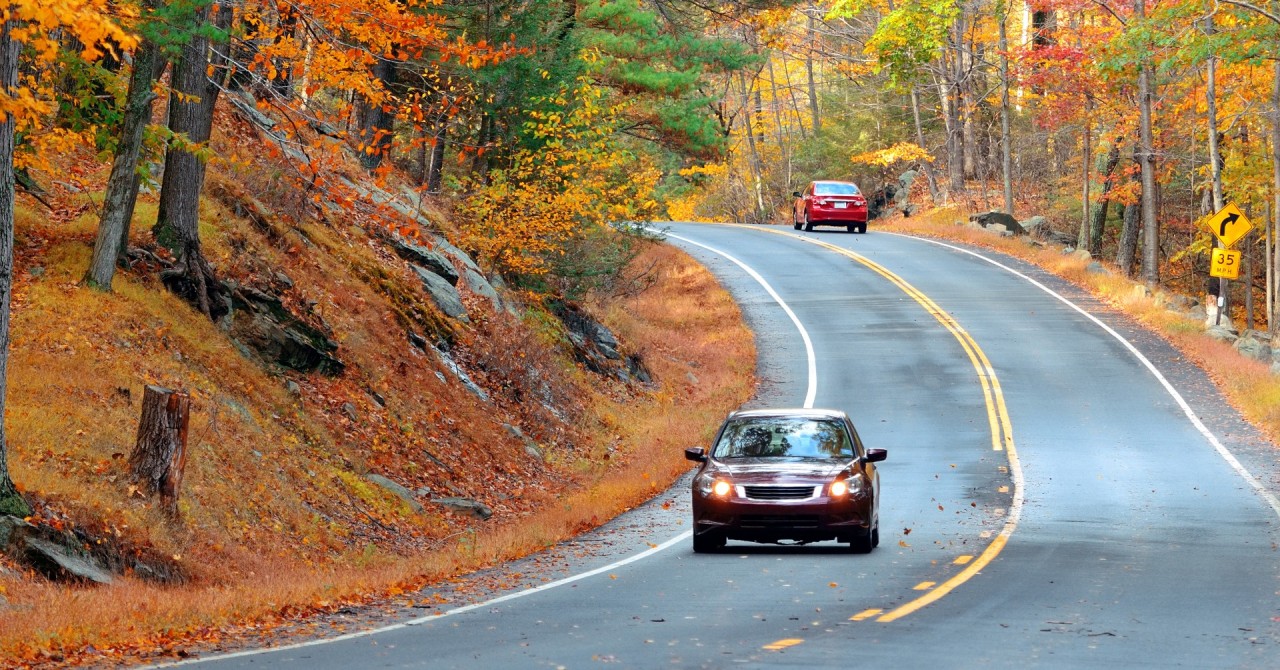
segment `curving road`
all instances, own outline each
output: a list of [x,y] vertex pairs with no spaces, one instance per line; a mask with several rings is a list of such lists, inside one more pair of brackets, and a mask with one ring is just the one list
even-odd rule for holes
[[721,555],[693,555],[688,539],[687,481],[647,506],[535,561],[559,566],[564,583],[528,582],[533,563],[506,567],[506,579],[533,587],[439,613],[405,613],[405,619],[328,642],[196,659],[202,667],[412,668],[665,667],[1107,667],[1280,668],[1280,471],[1276,450],[1230,410],[1203,374],[1162,341],[1067,284],[1014,259],[891,234],[800,233],[779,227],[670,225],[670,240],[704,262],[737,297],[758,338],[761,391],[752,404],[833,407],[849,411],[867,445],[890,450],[882,469],[882,546],[870,555],[848,555],[832,544],[782,548],[733,542]]

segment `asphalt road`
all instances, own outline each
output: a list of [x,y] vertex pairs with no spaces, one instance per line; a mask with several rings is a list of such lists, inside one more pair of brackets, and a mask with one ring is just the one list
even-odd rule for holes
[[882,468],[881,547],[867,556],[842,553],[835,544],[781,547],[731,542],[724,554],[693,555],[688,537],[687,480],[648,505],[536,561],[556,566],[565,583],[528,580],[532,564],[506,567],[511,583],[528,583],[503,597],[394,622],[326,643],[196,659],[201,667],[414,668],[979,667],[1280,668],[1279,452],[1231,411],[1201,371],[1160,340],[1075,288],[1013,259],[875,231],[865,235],[710,225],[671,225],[671,240],[706,264],[737,297],[758,339],[761,390],[751,406],[829,406],[850,412],[867,446],[890,450]]

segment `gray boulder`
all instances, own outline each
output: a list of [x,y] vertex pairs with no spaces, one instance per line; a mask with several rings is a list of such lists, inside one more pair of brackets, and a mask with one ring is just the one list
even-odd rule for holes
[[1045,232],[1050,230],[1047,218],[1043,216],[1037,215],[1018,223],[1028,234],[1043,239]]
[[457,260],[467,267],[478,273],[482,271],[479,266],[471,256],[441,236],[433,236],[431,241],[433,248],[450,257]]
[[1232,321],[1230,315],[1226,313],[1219,314],[1219,309],[1216,303],[1212,301],[1205,304],[1205,313],[1204,324],[1207,329],[1221,328],[1229,331],[1233,336],[1232,343],[1239,335],[1239,330]]
[[445,255],[431,248],[421,245],[409,243],[397,239],[392,242],[393,247],[397,254],[409,262],[422,267],[440,276],[450,284],[456,286],[459,280],[459,276],[452,263]]
[[0,519],[0,549],[50,579],[66,582],[90,582],[109,585],[113,580],[112,574],[93,557],[80,549],[80,544],[72,541],[62,541],[56,542],[48,537],[42,537],[46,532],[18,517],[3,515]]
[[1011,215],[997,210],[993,210],[988,212],[976,214],[970,216],[970,221],[984,228],[991,229],[995,228],[998,233],[1000,229],[996,226],[1003,226],[1003,230],[1014,234],[1021,235],[1026,232],[1016,219]]
[[1233,346],[1242,356],[1265,363],[1272,363],[1272,350],[1270,340],[1266,335],[1252,331],[1246,331],[1241,337],[1234,342]]
[[494,286],[480,273],[468,267],[464,267],[464,271],[465,281],[467,288],[477,295],[481,296],[489,300],[496,310],[501,310],[503,305],[500,297]]
[[366,479],[402,499],[417,513],[425,513],[425,508],[416,499],[412,491],[396,482],[380,474],[367,474]]
[[[471,392],[482,400],[486,401],[490,400],[488,394],[472,380],[469,376],[448,353],[433,347],[433,351],[435,351],[446,368]],[[437,374],[443,382],[443,375]]]
[[527,437],[519,427],[509,424],[503,424],[510,434],[522,441],[526,454],[538,461],[545,462],[545,455],[542,449],[531,439]]
[[1221,325],[1218,326],[1211,326],[1206,329],[1206,334],[1213,339],[1235,345],[1233,344],[1240,338],[1231,328]]
[[445,279],[439,275],[424,268],[415,265],[410,267],[422,282],[425,289],[439,308],[449,317],[469,324],[469,319],[466,309],[461,300],[461,296],[457,289]]
[[431,502],[442,506],[450,510],[458,513],[471,515],[481,520],[487,520],[493,516],[492,509],[482,503],[468,498],[458,497],[445,497],[443,498],[433,498]]
[[37,570],[55,579],[106,584],[113,583],[112,575],[89,556],[75,551],[64,545],[33,537],[25,538],[26,558]]

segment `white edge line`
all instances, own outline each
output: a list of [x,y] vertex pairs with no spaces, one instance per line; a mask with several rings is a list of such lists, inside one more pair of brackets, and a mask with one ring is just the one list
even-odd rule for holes
[[[636,562],[685,540],[691,535],[692,531],[686,531],[660,544],[635,555],[608,565],[525,590],[512,593],[485,601],[395,624],[334,637],[269,648],[249,650],[146,666],[153,668],[175,667],[272,653],[316,646],[365,637],[424,624],[447,617],[513,600],[588,578]],[[816,356],[809,334],[793,311],[772,287],[759,273],[738,259],[720,250],[678,235],[664,232],[665,236],[675,238],[717,254],[736,264],[756,280],[785,312],[799,331],[806,349],[808,373],[808,385],[804,408],[812,408],[815,400],[817,387]]]
[[688,539],[693,531],[687,530],[656,546],[629,557],[604,566],[555,581],[481,602],[387,626],[321,639],[281,646],[243,651],[146,666],[150,668],[161,668],[182,666],[272,653],[316,646],[365,637],[424,624],[447,617],[506,602],[575,582],[639,561]]
[[721,256],[736,264],[760,284],[779,306],[784,310],[799,332],[805,346],[807,358],[808,376],[808,387],[803,406],[805,409],[813,408],[817,391],[817,381],[816,356],[810,336],[795,313],[766,280],[757,272],[742,261],[723,251],[682,236],[662,231],[666,237],[677,239],[704,249]]
[[1179,406],[1192,424],[1205,438],[1238,475],[1243,478],[1266,503],[1280,516],[1280,499],[1266,488],[1205,425],[1186,401],[1154,364],[1129,341],[1108,325],[1092,314],[1033,278],[993,259],[968,249],[936,240],[894,233],[888,234],[926,242],[964,253],[989,263],[1025,280],[1073,309],[1093,322],[1118,341],[1149,370]]

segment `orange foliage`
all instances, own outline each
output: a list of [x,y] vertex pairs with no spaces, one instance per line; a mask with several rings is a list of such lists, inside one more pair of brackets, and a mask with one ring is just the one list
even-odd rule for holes
[[491,174],[492,184],[461,205],[463,218],[469,222],[464,231],[466,244],[504,273],[537,276],[548,273],[556,257],[564,254],[568,242],[611,223],[649,219],[659,208],[652,195],[659,176],[657,169],[622,146],[615,135],[617,108],[605,105],[604,91],[583,79],[573,91],[562,91],[554,102],[567,111],[531,112],[533,136],[544,143],[540,150],[516,152],[508,169]]
[[70,137],[72,144],[81,140],[67,131],[52,132],[43,125],[55,107],[52,83],[48,70],[56,60],[59,47],[58,34],[71,35],[83,45],[81,56],[88,60],[98,59],[104,52],[132,48],[136,43],[136,38],[124,31],[111,14],[113,6],[108,0],[10,0],[0,11],[0,18],[14,22],[11,37],[25,47],[24,54],[30,55],[34,62],[24,63],[15,89],[7,93],[0,89],[0,115],[11,115],[16,119],[16,132],[27,140],[28,150],[15,154],[15,168],[44,167],[49,152],[31,151],[30,146],[53,145],[66,146]]

